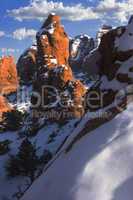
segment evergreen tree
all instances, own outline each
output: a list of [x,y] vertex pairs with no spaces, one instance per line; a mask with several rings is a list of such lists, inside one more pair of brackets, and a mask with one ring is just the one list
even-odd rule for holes
[[37,154],[37,150],[35,144],[33,144],[27,139],[26,139],[22,142],[22,146],[21,144],[19,152],[17,156],[19,161],[20,167],[20,171],[21,171],[23,175],[30,177],[31,181],[33,181],[35,177],[35,173],[39,164],[39,157],[38,159],[36,152]]
[[11,156],[6,168],[9,176],[14,176],[12,177],[19,175],[26,176],[30,178],[31,182],[33,182],[36,176],[36,174],[39,164],[40,164],[40,160],[37,155],[37,150],[35,144],[33,144],[26,138],[22,143],[19,150],[18,154],[15,156]]
[[13,131],[15,131],[19,129],[20,127],[21,129],[22,124],[23,114],[20,112],[16,110],[13,110],[13,111],[5,113],[4,116],[4,122],[6,129]]

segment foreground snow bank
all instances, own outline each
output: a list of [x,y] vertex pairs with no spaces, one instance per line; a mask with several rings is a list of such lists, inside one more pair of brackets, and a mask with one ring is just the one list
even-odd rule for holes
[[111,121],[103,125],[99,128],[93,131],[78,141],[68,153],[62,153],[56,161],[52,165],[33,185],[30,189],[21,200],[35,200],[37,199],[42,200],[46,199],[47,200],[82,200],[89,200],[87,199],[96,200],[131,200],[133,195],[132,184],[133,186],[133,151],[132,153],[133,145],[133,122],[132,118],[133,108],[133,104],[130,104],[127,109],[127,110],[117,116]]

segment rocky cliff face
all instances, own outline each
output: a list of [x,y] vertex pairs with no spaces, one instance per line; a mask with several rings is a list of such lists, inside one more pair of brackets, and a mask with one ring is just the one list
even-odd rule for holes
[[17,63],[18,74],[20,78],[20,81],[24,84],[28,84],[32,82],[33,81],[36,70],[36,60],[37,50],[37,46],[35,45],[33,45],[23,53],[20,57]]
[[[91,89],[88,93],[91,91],[95,91],[102,96],[103,103],[102,101],[103,108],[104,107],[108,105],[109,105],[116,100],[116,98],[122,89],[123,93],[123,97],[127,95],[128,91],[126,90],[127,86],[132,84],[133,76],[133,69],[132,71],[133,65],[133,21],[132,17],[129,21],[128,25],[125,27],[119,27],[115,29],[113,29],[107,33],[102,36],[101,42],[99,46],[98,51],[100,53],[99,64],[99,73],[101,77],[97,83]],[[98,101],[95,101],[94,105],[98,105]],[[94,92],[92,96],[94,97]],[[99,108],[98,106],[97,109]]]
[[108,25],[103,25],[99,30],[97,33],[96,37],[95,46],[96,47],[98,47],[100,44],[102,36],[108,32],[112,29],[112,27]]
[[[83,102],[80,103],[80,105],[77,104],[76,99],[78,96],[81,100],[85,93],[85,88],[80,81],[75,80],[71,69],[68,62],[69,56],[69,39],[63,28],[60,21],[60,17],[54,14],[50,14],[38,33],[36,37],[37,41],[37,72],[35,81],[33,85],[34,91],[35,92],[39,93],[41,97],[40,104],[37,109],[43,111],[52,109],[64,112],[72,111],[73,117],[77,116],[81,116],[83,113]],[[32,102],[34,105],[37,103],[37,99],[34,94],[32,97]],[[45,98],[45,105],[45,109],[42,105]],[[51,95],[51,88],[54,94]],[[56,102],[54,98],[58,98],[58,100]],[[66,98],[67,100],[67,106],[66,103]]]
[[14,58],[10,56],[6,56],[0,59],[0,92],[3,94],[9,94],[16,91],[18,84],[18,80],[16,66],[14,60]]
[[[105,35],[112,30],[112,27],[107,25],[103,25],[97,33],[95,41],[93,47],[92,51],[87,53],[88,54],[84,55],[82,64],[82,68],[84,72],[88,74],[88,77],[95,76],[93,75],[97,75],[99,74],[101,69],[99,69],[100,64],[104,61],[101,61],[101,53],[99,46],[100,45],[101,47],[101,40],[103,40],[103,36]],[[106,41],[105,44],[106,45],[108,46],[108,41]],[[106,55],[105,58],[102,59],[104,60],[106,59]],[[112,45],[112,44],[113,43],[109,44]],[[106,48],[105,52],[107,50]],[[104,56],[104,53],[103,54]]]
[[[110,80],[111,79],[114,77],[115,73],[119,67],[119,64],[115,62],[118,60],[118,61],[122,59],[123,58],[119,58],[122,56],[121,53],[124,56],[125,53],[123,53],[122,52],[117,49],[116,44],[115,44],[117,39],[121,37],[124,33],[125,31],[125,27],[119,27],[115,29],[113,29],[107,33],[102,36],[101,42],[99,46],[99,51],[101,55],[101,60],[100,73],[102,74],[106,74]],[[128,59],[128,56],[126,56],[125,59]]]

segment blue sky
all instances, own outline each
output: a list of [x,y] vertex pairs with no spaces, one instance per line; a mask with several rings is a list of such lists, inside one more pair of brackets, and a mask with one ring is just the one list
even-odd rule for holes
[[0,13],[0,54],[14,54],[17,58],[26,48],[32,44],[34,36],[36,32],[39,28],[46,17],[51,11],[57,12],[62,18],[62,23],[65,27],[65,29],[69,36],[73,37],[81,33],[85,33],[91,36],[95,37],[97,31],[104,23],[115,26],[120,25],[127,23],[128,18],[133,12],[133,0],[74,0],[70,1],[66,0],[1,0]]

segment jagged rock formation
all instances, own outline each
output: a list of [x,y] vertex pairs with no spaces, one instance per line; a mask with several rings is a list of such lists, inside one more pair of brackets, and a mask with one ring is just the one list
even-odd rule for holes
[[85,34],[84,35],[80,35],[75,37],[75,38],[70,41],[70,57],[69,59],[71,67],[75,70],[81,69],[83,62],[83,61],[86,55],[87,56],[90,52],[90,51],[94,49],[95,45],[94,39]]
[[36,62],[37,46],[35,45],[33,45],[23,53],[20,57],[17,63],[18,74],[20,78],[20,82],[22,82],[24,84],[28,84],[32,82],[33,81],[36,70]]
[[[54,104],[55,98],[53,94],[49,99],[49,93],[48,88],[42,93],[42,88],[47,85],[54,87],[58,90],[58,94],[61,101],[62,101],[62,97],[69,102],[70,107],[73,107],[74,103],[74,98],[72,94],[72,89],[68,90],[68,88],[66,88],[70,86],[75,88],[76,86],[74,77],[68,61],[72,62],[72,61],[80,63],[83,70],[87,72],[89,76],[97,74],[101,77],[96,84],[92,87],[91,87],[87,93],[90,95],[94,91],[103,98],[103,107],[107,106],[114,101],[115,96],[122,87],[131,83],[132,81],[129,76],[132,72],[132,65],[126,72],[122,72],[125,70],[123,66],[130,64],[130,58],[132,61],[132,48],[127,48],[125,52],[125,42],[126,40],[129,47],[133,43],[129,44],[130,38],[132,38],[131,25],[132,27],[132,21],[131,19],[127,27],[120,27],[113,29],[109,26],[103,26],[99,33],[97,37],[101,41],[97,49],[91,51],[94,47],[94,41],[85,35],[76,38],[72,41],[70,49],[69,49],[69,40],[66,33],[65,34],[64,29],[60,22],[60,17],[56,15],[50,14],[37,34],[37,49],[34,56],[32,56],[32,60],[34,60],[34,67],[36,65],[36,76],[33,85],[34,92],[38,92],[42,98],[39,105],[41,105],[44,100],[45,95],[45,102],[49,103],[49,102],[53,103],[54,107],[61,109],[59,105],[59,101],[56,101],[56,105]],[[80,87],[82,92],[78,94],[82,98],[85,93],[85,89],[81,82]],[[32,97],[32,103],[36,105],[37,99],[34,94]],[[93,101],[95,105],[99,105],[99,104],[98,101]],[[39,110],[43,110],[41,106],[37,106]],[[70,50],[70,60],[69,57],[69,51]],[[80,103],[78,107],[82,107]],[[94,93],[93,95],[90,97],[94,97]],[[99,106],[95,110],[99,109]]]
[[1,94],[9,94],[16,91],[16,90],[18,86],[18,80],[16,66],[14,60],[15,59],[11,56],[6,56],[1,58],[0,59],[0,90]]
[[[38,33],[36,37],[37,41],[37,72],[35,81],[33,85],[34,92],[40,93],[41,99],[40,104],[37,109],[44,112],[46,110],[54,109],[68,114],[68,111],[72,111],[72,117],[75,117],[75,112],[77,117],[81,116],[84,112],[82,111],[84,110],[83,105],[82,98],[85,94],[85,88],[80,81],[76,81],[74,77],[71,69],[68,62],[69,56],[69,40],[67,35],[64,30],[64,27],[61,25],[59,16],[52,14],[50,14]],[[32,97],[32,102],[34,105],[37,103],[37,99],[34,94]],[[76,98],[80,98],[80,104],[78,104]],[[44,99],[47,106],[42,106]],[[54,102],[57,97],[59,98],[59,101]],[[53,89],[54,94],[49,93]],[[50,103],[50,108],[49,108],[48,104]],[[67,98],[67,103],[66,101]]]

